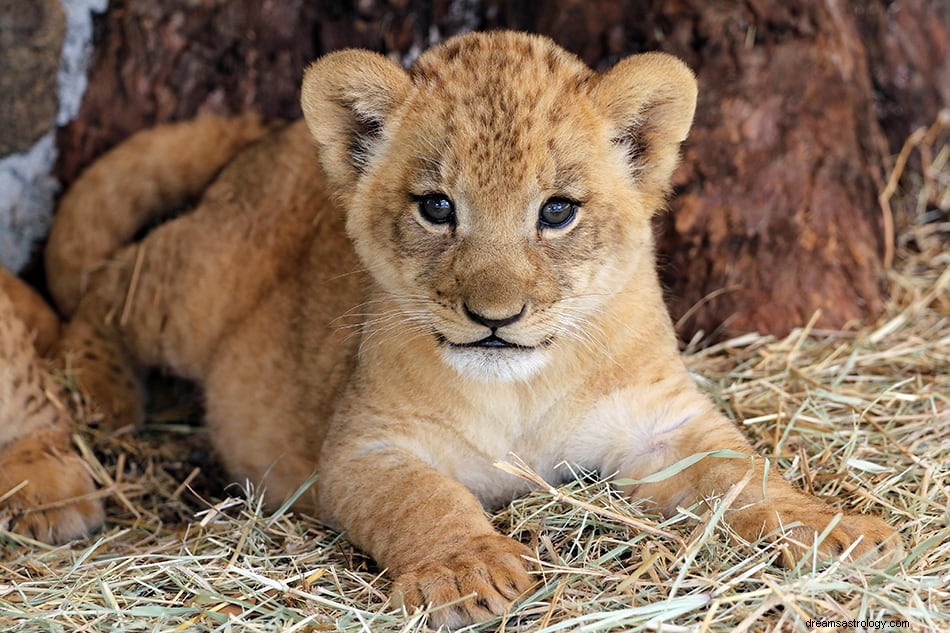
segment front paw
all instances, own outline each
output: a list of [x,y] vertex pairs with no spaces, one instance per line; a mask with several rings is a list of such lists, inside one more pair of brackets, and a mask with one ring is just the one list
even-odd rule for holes
[[[838,513],[834,509],[817,499],[803,494],[779,499],[771,499],[730,513],[729,524],[744,538],[753,540],[766,533],[782,533],[783,549],[782,565],[792,567],[800,560],[810,556],[817,540],[825,531]],[[878,566],[885,566],[902,555],[903,549],[899,534],[881,519],[874,516],[844,513],[816,547],[819,557],[826,559],[837,558],[850,549],[850,558]]]
[[[55,441],[43,433],[18,440],[0,450],[0,498],[6,497],[0,504],[0,523],[12,531],[46,543],[56,544],[87,535],[103,522],[104,514],[101,499],[87,497],[97,489],[88,470],[78,455],[72,453],[64,441]],[[14,488],[15,493],[6,496]]]
[[[530,555],[530,550],[513,539],[495,534],[471,538],[447,556],[421,562],[396,578],[393,593],[393,602],[409,610],[415,607],[436,607],[430,612],[428,624],[433,628],[444,626],[452,629],[488,620],[505,612],[516,598],[527,590],[533,583],[526,566],[527,562],[524,557]],[[436,608],[450,602],[455,604],[441,608]]]

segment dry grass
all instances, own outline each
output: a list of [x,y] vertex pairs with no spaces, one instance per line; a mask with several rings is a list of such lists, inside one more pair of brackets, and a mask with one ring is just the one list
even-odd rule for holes
[[[781,340],[750,334],[701,350],[692,345],[687,360],[694,375],[733,418],[740,421],[761,452],[792,481],[846,509],[880,514],[901,530],[908,554],[886,570],[875,570],[842,560],[823,567],[808,561],[789,571],[774,565],[780,550],[771,542],[737,543],[716,511],[717,505],[688,508],[666,521],[624,500],[608,485],[583,472],[574,483],[555,490],[541,489],[494,516],[496,527],[532,546],[540,562],[539,587],[506,618],[477,629],[488,631],[805,631],[810,619],[904,620],[913,631],[950,630],[950,252],[950,223],[940,201],[948,199],[947,145],[928,159],[937,169],[917,180],[927,202],[918,216],[927,221],[902,232],[900,256],[890,277],[893,299],[882,321],[840,333],[804,328]],[[424,615],[402,615],[386,603],[390,582],[342,537],[323,529],[314,521],[285,512],[263,513],[254,492],[222,487],[208,462],[205,431],[186,422],[192,409],[157,412],[144,433],[76,438],[109,493],[109,526],[92,538],[54,549],[5,533],[0,540],[0,629],[10,631],[258,631],[412,631],[424,629]],[[890,201],[914,206],[913,195]]]

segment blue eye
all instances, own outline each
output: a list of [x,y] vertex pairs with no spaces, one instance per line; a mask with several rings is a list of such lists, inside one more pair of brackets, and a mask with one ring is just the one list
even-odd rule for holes
[[576,202],[563,198],[551,198],[542,206],[539,215],[539,223],[542,228],[562,228],[570,224],[576,216],[578,205]]
[[455,218],[454,207],[453,203],[445,195],[439,194],[430,194],[422,196],[417,199],[418,208],[421,215],[425,220],[433,224],[443,224],[454,223]]

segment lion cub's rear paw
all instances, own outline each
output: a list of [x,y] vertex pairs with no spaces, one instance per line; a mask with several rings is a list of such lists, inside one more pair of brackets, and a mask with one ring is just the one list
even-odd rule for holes
[[91,414],[83,417],[89,422],[105,430],[115,430],[127,425],[139,426],[144,419],[143,394],[139,377],[126,358],[120,342],[115,334],[77,318],[68,325],[61,340],[53,351],[58,366],[73,380],[85,406]]
[[23,482],[28,482],[0,504],[0,524],[13,531],[41,541],[56,544],[87,535],[103,522],[104,514],[101,499],[82,499],[97,489],[85,465],[78,456],[60,448],[42,435],[20,439],[0,450],[0,498]]
[[[144,410],[141,396],[135,382],[125,374],[87,371],[78,379],[79,391],[85,404],[92,413],[89,423],[98,428],[111,431],[127,426],[140,427],[144,419]],[[89,367],[94,370],[99,368]]]
[[[502,535],[484,535],[468,541],[456,552],[445,559],[424,561],[396,579],[393,591],[393,603],[409,608],[435,606],[429,617],[429,626],[436,628],[442,625],[452,629],[488,620],[505,612],[514,600],[533,584],[524,559],[530,552],[524,545]],[[437,607],[451,602],[456,603],[442,608]]]
[[[743,537],[753,539],[764,533],[779,531],[784,533],[782,539],[785,545],[782,564],[791,568],[798,560],[810,556],[816,540],[827,528],[837,514],[835,510],[817,499],[804,496],[778,500],[768,500],[762,504],[734,512],[729,522]],[[850,549],[850,558],[878,566],[885,566],[902,556],[903,548],[899,534],[881,519],[875,516],[844,513],[816,548],[819,556],[827,559],[839,557]]]

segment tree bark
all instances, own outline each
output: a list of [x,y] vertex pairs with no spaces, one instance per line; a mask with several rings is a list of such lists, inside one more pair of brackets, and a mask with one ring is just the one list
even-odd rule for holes
[[660,263],[674,318],[686,316],[680,333],[756,330],[781,334],[809,320],[820,309],[822,327],[839,327],[854,319],[871,316],[882,308],[881,255],[883,248],[877,193],[882,183],[884,161],[911,129],[929,121],[950,98],[950,7],[939,0],[877,0],[865,2],[754,0],[714,3],[697,0],[555,0],[543,5],[525,0],[380,0],[334,1],[172,0],[161,3],[115,0],[100,21],[89,87],[79,118],[60,132],[59,176],[68,184],[89,161],[137,129],[205,111],[227,112],[254,109],[268,116],[296,117],[299,79],[306,63],[321,53],[346,46],[369,47],[407,63],[426,46],[461,31],[486,28],[514,28],[547,34],[600,70],[628,54],[658,48],[682,57],[698,74],[701,93],[695,126],[685,149],[669,211],[657,220]]

